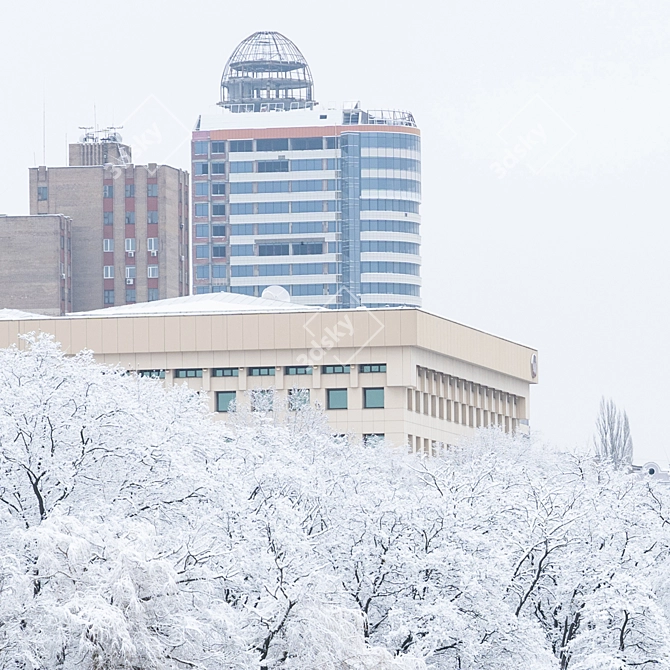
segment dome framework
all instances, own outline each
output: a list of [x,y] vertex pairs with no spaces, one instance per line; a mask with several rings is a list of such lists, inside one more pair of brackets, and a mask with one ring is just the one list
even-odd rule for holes
[[309,66],[301,52],[293,42],[278,32],[261,31],[250,35],[236,47],[225,66],[221,82],[221,98],[220,105],[235,112],[268,111],[296,109],[313,107],[315,103],[313,95],[313,81]]

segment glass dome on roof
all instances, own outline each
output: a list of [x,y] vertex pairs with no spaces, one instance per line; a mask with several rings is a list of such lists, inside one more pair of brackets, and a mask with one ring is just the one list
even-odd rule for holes
[[314,106],[313,81],[309,67],[303,55],[293,42],[278,32],[255,32],[241,42],[233,52],[225,66],[221,82],[221,106],[236,112],[267,111],[297,109]]

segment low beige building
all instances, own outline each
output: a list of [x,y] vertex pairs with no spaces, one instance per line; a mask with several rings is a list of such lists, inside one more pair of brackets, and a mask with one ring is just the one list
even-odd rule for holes
[[381,436],[398,445],[409,445],[412,451],[429,453],[473,434],[476,428],[494,425],[508,432],[528,432],[531,385],[537,383],[537,351],[415,308],[329,310],[220,292],[128,306],[52,319],[7,319],[0,322],[0,347],[20,343],[20,334],[35,331],[51,332],[70,354],[89,348],[100,363],[119,364],[140,374],[161,377],[167,385],[184,383],[208,393],[211,410],[225,416],[231,402],[247,402],[246,390],[273,388],[290,403],[306,399],[324,406],[333,432],[361,437]]
[[71,218],[60,214],[30,216],[0,216],[0,309],[22,310],[52,316],[58,316],[72,311],[71,292]]

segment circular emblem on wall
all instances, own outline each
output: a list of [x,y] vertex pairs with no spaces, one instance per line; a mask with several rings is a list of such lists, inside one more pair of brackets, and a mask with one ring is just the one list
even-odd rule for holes
[[531,357],[530,362],[530,367],[532,379],[537,377],[538,369],[538,361],[537,354],[533,353]]

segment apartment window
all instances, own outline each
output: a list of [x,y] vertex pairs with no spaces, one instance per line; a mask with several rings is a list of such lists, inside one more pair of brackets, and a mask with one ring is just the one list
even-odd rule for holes
[[136,277],[136,266],[126,266],[125,271],[125,275],[126,279],[135,279]]
[[211,370],[211,375],[215,377],[239,377],[239,368],[216,368]]
[[254,266],[250,265],[232,265],[231,268],[231,277],[248,277],[253,276],[253,272]]
[[254,244],[248,245],[232,245],[231,250],[231,256],[254,256]]
[[105,225],[113,225],[113,212],[104,212],[103,216],[104,224]]
[[285,369],[285,374],[290,376],[297,375],[312,375],[312,366],[286,366]]
[[135,187],[134,183],[128,183],[130,184],[125,184],[125,197],[128,198],[133,198],[135,195]]
[[323,139],[320,137],[316,137],[312,138],[297,138],[291,139],[291,150],[321,150],[323,147]]
[[323,169],[323,163],[321,159],[304,159],[299,160],[291,160],[291,171],[315,171]]
[[215,216],[221,216],[225,215],[225,205],[223,204],[213,204],[212,207],[212,215]]
[[44,186],[38,186],[37,189],[37,197],[38,201],[46,201],[48,198],[48,187]]
[[258,246],[259,250],[259,256],[284,256],[289,255],[289,244],[261,244]]
[[359,366],[359,372],[364,373],[386,372],[386,364],[363,364]]
[[[291,191],[296,192],[323,191],[323,180],[296,180],[291,182]],[[320,209],[317,211],[321,211]]]
[[103,197],[106,198],[113,198],[113,185],[103,185]]
[[289,181],[268,181],[266,182],[258,182],[257,187],[259,193],[272,193],[289,192]]
[[134,289],[126,289],[125,294],[125,300],[126,304],[136,303],[136,290]]
[[203,369],[177,369],[174,374],[175,378],[201,378],[203,375]]
[[288,409],[291,411],[296,411],[310,404],[310,390],[303,388],[293,388],[288,390]]
[[233,286],[229,288],[231,293],[254,296],[254,286]]
[[232,235],[254,235],[254,229],[253,224],[233,224],[231,231]]
[[195,265],[196,273],[196,279],[209,279],[209,265]]
[[207,155],[208,151],[208,142],[204,141],[195,141],[194,144],[194,155]]
[[268,202],[266,203],[258,203],[258,214],[278,214],[289,213],[289,202]]
[[107,305],[113,305],[114,303],[114,290],[104,290],[104,304]]
[[165,379],[165,370],[157,369],[153,370],[137,370],[136,373],[139,377],[144,377],[161,379]]
[[384,388],[363,388],[364,398],[364,408],[384,408]]
[[156,210],[149,210],[147,213],[147,223],[152,224],[157,224],[158,222],[158,211]]
[[236,391],[221,391],[216,393],[217,412],[229,412],[231,405],[236,399]]
[[253,182],[234,182],[230,184],[230,194],[251,194],[253,191]]
[[201,294],[205,294],[210,293],[210,287],[208,286],[198,286],[196,287],[195,288],[195,293],[199,295]]
[[288,223],[262,223],[258,225],[258,235],[282,235],[289,234],[290,224]]
[[281,139],[260,139],[256,141],[256,148],[258,152],[267,151],[288,151],[288,139],[283,138]]
[[347,389],[327,389],[327,409],[331,410],[342,409],[347,409],[348,405],[347,400]]
[[208,203],[195,203],[195,217],[207,217],[209,214],[209,207]]
[[212,228],[212,236],[215,237],[225,237],[226,234],[225,225],[213,225]]
[[266,265],[259,265],[259,276],[288,276],[290,273],[290,265],[286,264],[270,264]]
[[212,265],[212,278],[226,278],[226,265]]
[[318,233],[322,233],[324,225],[322,222],[294,222],[292,225],[292,234]]
[[207,245],[195,245],[196,257],[197,258],[209,258],[209,246]]
[[106,252],[113,252],[114,250],[114,240],[112,239],[104,239],[103,242],[103,251]]
[[104,266],[103,271],[103,275],[104,279],[113,279],[114,277],[114,266]]
[[208,163],[204,162],[198,162],[194,164],[195,175],[207,175],[209,172],[209,167]]
[[215,258],[225,258],[226,256],[226,249],[225,245],[214,245],[212,248],[212,257]]
[[209,193],[209,182],[205,181],[199,181],[195,183],[195,196],[207,196]]
[[125,238],[125,247],[124,247],[126,252],[135,252],[136,250],[136,239],[134,238]]
[[327,137],[325,138],[326,142],[326,148],[329,149],[336,149],[338,144],[337,140],[339,139],[336,137]]
[[230,143],[230,152],[253,152],[253,140],[231,140]]
[[125,214],[125,224],[132,225],[136,223],[135,215],[135,211],[126,211]]
[[148,251],[153,252],[157,252],[159,249],[159,242],[157,237],[150,237],[148,238],[147,239],[147,247]]
[[158,278],[159,274],[158,269],[158,265],[151,265],[147,266],[147,277],[150,278]]
[[253,161],[234,161],[229,164],[231,173],[252,173],[254,164]]
[[195,238],[209,238],[209,224],[197,224],[195,227]]
[[213,154],[221,154],[225,153],[225,141],[213,141],[211,144],[211,149]]
[[225,183],[223,182],[213,182],[212,185],[212,194],[215,195],[225,195],[226,190],[225,189]]
[[156,288],[151,288],[149,289],[148,290],[148,301],[154,301],[159,299],[159,290]]
[[350,374],[350,365],[323,365],[322,368],[322,374]]
[[230,205],[230,215],[250,215],[254,213],[254,203],[235,203]]
[[225,174],[225,162],[212,162],[211,166],[212,170],[211,169],[212,174]]
[[298,244],[293,244],[293,255],[317,255],[323,253],[323,243],[306,243],[302,242]]
[[249,367],[248,370],[248,376],[275,376],[275,367]]
[[262,173],[289,172],[289,162],[285,160],[279,160],[275,161],[258,161],[258,172]]
[[147,186],[147,197],[157,197],[158,195],[158,184],[156,183],[148,183]]

